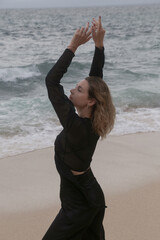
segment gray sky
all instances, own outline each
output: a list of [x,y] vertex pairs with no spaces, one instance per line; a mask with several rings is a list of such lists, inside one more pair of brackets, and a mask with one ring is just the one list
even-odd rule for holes
[[116,5],[143,4],[160,3],[160,0],[0,0],[0,8],[29,8],[40,8],[47,7],[45,8],[52,7],[69,7],[88,6],[99,6],[112,5]]

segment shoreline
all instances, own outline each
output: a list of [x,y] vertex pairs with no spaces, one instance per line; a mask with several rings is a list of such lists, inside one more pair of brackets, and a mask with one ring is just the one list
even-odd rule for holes
[[[98,142],[91,166],[94,173],[104,192],[107,206],[104,222],[107,240],[127,240],[132,238],[138,240],[158,240],[160,235],[159,222],[160,224],[160,161],[160,151],[159,146],[160,132],[154,133],[141,133],[119,136],[109,136],[104,140]],[[1,217],[0,222],[0,239],[7,240],[29,240],[27,239],[37,240],[41,239],[43,235],[55,217],[60,207],[59,190],[60,179],[55,167],[54,160],[53,147],[50,147],[0,159],[0,178],[1,186],[0,191],[1,195],[0,208],[0,213]]]
[[[106,141],[109,138],[118,138],[128,136],[135,135],[139,135],[143,134],[143,135],[147,134],[145,135],[152,134],[160,134],[160,131],[154,131],[150,132],[140,132],[132,133],[128,133],[121,135],[110,135],[106,138],[103,140],[101,141]],[[44,147],[35,149],[22,152],[13,154],[14,155],[0,156],[0,162],[3,158],[4,159],[12,157],[15,157],[21,155],[38,151],[52,148],[54,147],[54,140],[53,142],[53,146]],[[98,140],[100,141],[102,140]]]

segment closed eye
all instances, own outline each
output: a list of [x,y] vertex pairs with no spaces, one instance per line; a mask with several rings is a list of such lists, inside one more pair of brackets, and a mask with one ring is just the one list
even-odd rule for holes
[[82,92],[82,87],[77,85],[77,88],[79,92]]
[[81,87],[78,87],[78,91],[81,92]]

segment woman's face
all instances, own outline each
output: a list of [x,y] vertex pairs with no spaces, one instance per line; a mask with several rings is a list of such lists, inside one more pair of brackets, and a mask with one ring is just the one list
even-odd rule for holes
[[80,81],[76,86],[75,88],[70,90],[71,93],[69,98],[72,102],[76,108],[83,108],[87,106],[89,101],[88,94],[89,86],[87,80],[83,79],[85,80]]

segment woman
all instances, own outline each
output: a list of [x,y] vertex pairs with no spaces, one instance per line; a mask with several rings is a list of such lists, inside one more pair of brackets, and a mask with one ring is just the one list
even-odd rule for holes
[[[56,167],[60,175],[61,180],[60,189],[61,209],[43,238],[43,240],[105,240],[103,225],[102,226],[105,208],[105,203],[103,191],[94,176],[90,167],[94,151],[99,137],[103,137],[110,132],[114,125],[115,111],[109,90],[102,78],[103,74],[104,56],[104,48],[103,43],[105,32],[101,23],[101,16],[97,22],[94,18],[92,27],[89,30],[89,23],[83,28],[77,30],[74,35],[70,44],[48,74],[46,78],[46,82],[49,98],[54,108],[63,127],[62,131],[57,137],[55,143],[55,159]],[[66,72],[78,47],[83,44],[89,41],[92,37],[95,44],[95,51],[89,76],[78,83],[76,87],[70,91],[71,93],[69,100],[64,93],[63,88],[60,84],[60,80]],[[75,112],[75,107],[78,113]]]

